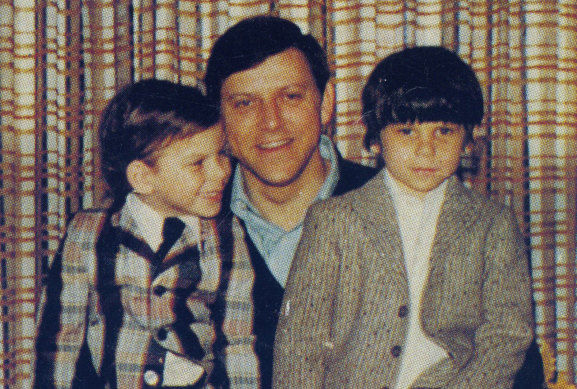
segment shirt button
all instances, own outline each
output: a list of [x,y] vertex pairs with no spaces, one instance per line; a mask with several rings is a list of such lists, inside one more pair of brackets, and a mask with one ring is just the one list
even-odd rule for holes
[[408,312],[408,307],[405,305],[401,305],[398,311],[398,317],[403,318],[407,316]]
[[166,287],[165,287],[161,285],[158,285],[153,288],[153,293],[157,296],[161,296],[167,291]]
[[160,341],[162,341],[166,340],[168,333],[168,331],[164,328],[162,328],[157,331],[157,336]]
[[390,351],[392,356],[396,358],[397,357],[401,354],[401,346],[397,345],[393,347],[392,347]]
[[152,370],[147,370],[144,374],[144,380],[147,385],[155,387],[156,385],[157,387],[160,382],[160,378],[158,374],[154,371]]

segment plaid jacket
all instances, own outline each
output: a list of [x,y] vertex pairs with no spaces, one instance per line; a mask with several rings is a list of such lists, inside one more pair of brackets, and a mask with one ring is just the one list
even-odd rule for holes
[[[188,226],[160,265],[150,261],[151,250],[141,238],[131,215],[124,209],[110,217],[108,224],[106,211],[87,211],[78,213],[69,225],[62,249],[54,260],[48,282],[43,294],[37,342],[36,388],[71,388],[77,364],[83,343],[88,347],[94,368],[106,387],[138,389],[156,381],[161,383],[167,349],[171,352],[170,356],[186,364],[190,360],[202,366],[209,377],[216,363],[213,348],[217,333],[209,307],[216,299],[220,282],[222,261],[219,252],[219,241],[214,221],[201,220],[201,241],[193,240]],[[214,387],[207,383],[206,388]]]
[[232,245],[232,262],[226,276],[227,282],[222,284],[222,300],[224,313],[222,323],[222,330],[225,340],[222,354],[229,383],[231,389],[254,389],[260,387],[260,376],[259,363],[255,348],[256,337],[253,332],[254,306],[252,295],[255,277],[250,256],[245,240],[245,232],[238,219],[235,215],[231,221],[228,217],[222,224],[222,229],[230,227],[227,242]]

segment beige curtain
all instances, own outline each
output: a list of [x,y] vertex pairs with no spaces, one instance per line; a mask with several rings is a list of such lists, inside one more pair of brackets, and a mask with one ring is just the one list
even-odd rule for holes
[[43,274],[57,248],[69,216],[80,209],[100,204],[102,193],[96,132],[99,112],[117,89],[136,79],[155,77],[196,85],[202,77],[205,62],[213,41],[229,26],[246,17],[259,14],[275,14],[295,21],[305,32],[310,32],[326,47],[335,77],[338,104],[333,135],[342,153],[349,159],[371,164],[372,156],[362,149],[359,96],[362,85],[375,63],[391,52],[413,45],[441,45],[455,50],[475,68],[485,90],[487,113],[485,123],[477,132],[478,171],[467,179],[479,190],[513,206],[526,239],[531,256],[538,338],[551,379],[551,385],[576,382],[576,278],[577,80],[577,4],[572,0],[370,0],[200,1],[179,0],[0,0],[0,340],[0,388],[26,388],[31,382],[36,308]]

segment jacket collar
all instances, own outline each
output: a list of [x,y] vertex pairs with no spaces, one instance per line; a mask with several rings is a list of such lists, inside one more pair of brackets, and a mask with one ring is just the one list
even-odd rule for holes
[[[357,191],[350,193],[352,206],[355,213],[368,223],[371,232],[368,234],[385,258],[386,266],[390,266],[392,270],[406,278],[402,245],[397,218],[391,194],[385,184],[384,171],[381,171],[363,187]],[[479,215],[476,211],[478,199],[477,201],[455,176],[449,179],[443,203],[437,224],[437,230],[431,250],[431,275],[442,264],[444,255],[454,243],[456,239],[466,238],[467,232]]]

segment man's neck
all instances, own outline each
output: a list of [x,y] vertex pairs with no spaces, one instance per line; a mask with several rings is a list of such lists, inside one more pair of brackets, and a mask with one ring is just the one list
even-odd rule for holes
[[317,153],[311,160],[300,176],[289,184],[282,186],[273,186],[263,182],[246,170],[241,168],[245,192],[252,205],[258,210],[262,217],[287,231],[292,230],[303,220],[307,210],[316,197],[330,170],[330,162]]

